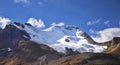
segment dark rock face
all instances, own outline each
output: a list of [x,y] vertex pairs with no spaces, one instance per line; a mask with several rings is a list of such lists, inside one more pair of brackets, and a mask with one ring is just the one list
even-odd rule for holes
[[4,28],[6,29],[1,30],[0,33],[0,49],[5,48],[11,47],[12,49],[15,45],[16,47],[16,45],[21,39],[25,39],[24,35],[25,36],[29,38],[31,37],[29,35],[26,31],[22,30],[21,30],[16,27],[12,25],[8,25]]
[[81,36],[85,37],[85,38],[88,42],[92,44],[96,44],[97,42],[94,41],[88,34],[84,32]]
[[24,25],[18,22],[14,22],[15,25],[20,26],[23,28],[24,28]]
[[114,45],[120,43],[120,37],[114,37],[112,41],[111,45]]
[[74,53],[75,52],[71,49],[66,47],[65,50],[66,48],[66,55],[70,55]]
[[69,30],[76,29],[80,29],[78,27],[74,26],[66,26],[65,29]]
[[79,52],[78,51],[74,51],[70,48],[65,47],[67,48],[65,48],[66,52],[66,55],[72,55],[79,54]]
[[0,32],[2,29],[3,28],[0,28]]
[[70,42],[69,39],[65,39],[66,42]]
[[25,23],[25,25],[32,26],[31,24],[27,23]]

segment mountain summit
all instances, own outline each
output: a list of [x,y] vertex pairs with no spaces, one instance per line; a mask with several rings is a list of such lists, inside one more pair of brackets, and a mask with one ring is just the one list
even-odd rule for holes
[[[10,39],[13,39],[15,37],[15,40],[20,37],[20,38],[17,42],[20,40],[21,40],[22,37],[27,39],[31,39],[30,40],[35,42],[39,44],[41,44],[41,43],[49,46],[59,52],[65,53],[66,51],[66,47],[72,49],[74,51],[81,52],[79,53],[84,52],[100,52],[105,51],[103,50],[107,47],[105,46],[101,46],[95,45],[96,43],[88,34],[81,30],[77,27],[76,26],[64,25],[53,25],[50,27],[46,29],[41,29],[37,27],[32,26],[30,23],[23,24],[15,22],[15,23],[7,25],[2,31],[1,32],[2,34],[0,35],[7,35],[9,33],[11,34],[7,36],[11,37]],[[12,38],[11,35],[14,34],[14,37]],[[6,30],[6,32],[4,31],[3,30]],[[17,35],[16,37],[15,34]],[[11,41],[13,40],[9,40]]]
[[[30,24],[31,23],[21,24],[21,23],[14,22],[14,23],[10,24],[9,25],[6,25],[6,27],[4,29],[0,31],[1,34],[1,39],[3,39],[6,38],[6,41],[8,39],[8,42],[5,42],[5,45],[4,46],[0,45],[3,47],[5,46],[5,47],[9,48],[8,46],[10,46],[11,49],[11,46],[13,46],[14,45],[15,46],[16,43],[19,42],[19,40],[21,40],[21,39],[25,38],[25,39],[30,39],[32,41],[36,42],[36,43],[41,44],[41,43],[50,46],[51,48],[55,49],[56,51],[64,53],[66,52],[66,47],[72,49],[73,51],[76,51],[81,53],[81,52],[101,52],[104,51],[104,49],[106,48],[106,46],[98,46],[98,45],[94,45],[96,42],[90,36],[78,28],[78,27],[75,26],[70,26],[70,25],[61,25],[61,26],[60,25],[53,25],[50,27],[46,29],[40,29],[41,28],[35,27]],[[9,37],[5,37],[5,36],[9,36]],[[5,45],[8,45],[8,46],[5,46]],[[9,37],[10,37],[10,38]],[[17,40],[18,40],[18,41]],[[11,43],[10,43],[11,42]]]

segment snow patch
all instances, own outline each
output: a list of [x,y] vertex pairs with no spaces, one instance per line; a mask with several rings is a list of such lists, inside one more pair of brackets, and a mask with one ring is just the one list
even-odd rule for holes
[[12,49],[10,48],[8,48],[8,51],[12,51]]

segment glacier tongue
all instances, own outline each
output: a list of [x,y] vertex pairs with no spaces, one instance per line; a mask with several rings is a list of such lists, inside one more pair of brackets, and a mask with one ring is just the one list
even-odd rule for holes
[[[82,35],[84,32],[79,29],[78,27],[72,26],[59,26],[55,25],[43,30],[40,29],[36,27],[25,25],[23,26],[25,26],[23,30],[24,30],[28,33],[29,33],[30,36],[32,41],[34,41],[38,43],[42,43],[47,45],[51,47],[59,52],[61,52],[65,53],[66,51],[65,47],[66,49],[66,47],[70,48],[74,51],[77,51],[81,53],[84,52],[100,52],[104,51],[104,49],[108,48],[105,46],[101,46],[90,44],[87,39],[83,36]],[[18,28],[22,29],[20,27],[16,27]]]

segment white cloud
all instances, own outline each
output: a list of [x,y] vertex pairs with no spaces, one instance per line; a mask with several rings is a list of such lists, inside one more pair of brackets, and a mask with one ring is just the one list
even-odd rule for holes
[[29,18],[28,22],[27,23],[31,24],[33,26],[40,28],[45,27],[45,26],[44,22],[40,19],[38,20],[34,18]]
[[63,26],[66,25],[62,22],[61,22],[57,24],[54,22],[50,25],[55,26]]
[[19,3],[28,4],[31,2],[28,0],[14,0],[15,3]]
[[110,21],[105,21],[104,24],[109,27],[110,25],[109,26]]
[[11,21],[9,18],[0,17],[0,26],[3,30],[7,24]]
[[96,37],[92,37],[95,41],[100,42],[104,42],[109,41],[114,37],[120,37],[120,28],[108,28],[100,31],[96,31],[98,32],[94,33],[98,35]]
[[89,26],[94,25],[100,22],[100,19],[99,19],[95,21],[88,21],[87,24]]

